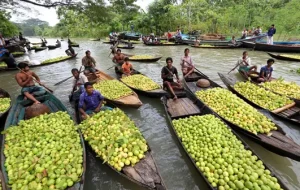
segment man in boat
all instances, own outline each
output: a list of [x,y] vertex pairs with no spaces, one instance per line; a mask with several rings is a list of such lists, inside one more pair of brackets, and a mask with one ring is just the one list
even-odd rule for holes
[[235,36],[232,36],[232,39],[230,41],[231,44],[229,45],[233,44],[231,45],[235,46],[237,45],[236,39],[235,41]]
[[46,47],[46,42],[42,39],[41,38],[42,42],[41,47]]
[[275,60],[273,59],[268,59],[267,61],[267,65],[261,68],[258,80],[260,82],[264,82],[271,81],[272,79],[272,74],[273,70],[272,66],[275,62]]
[[247,29],[245,27],[243,31],[242,30],[242,35],[241,39],[245,39],[247,37],[248,33]]
[[71,57],[75,56],[75,52],[71,45],[69,43],[68,48],[69,49],[65,50],[65,53],[69,56],[73,56]]
[[85,87],[84,89],[84,84],[88,82],[88,81],[87,77],[83,74],[80,74],[77,68],[73,68],[71,71],[73,76],[74,76],[72,89],[73,90],[72,92],[76,91],[79,86],[80,95],[82,92],[83,94]]
[[198,47],[200,44],[200,38],[199,40],[197,36],[195,40],[194,46]]
[[113,62],[116,63],[121,69],[121,67],[124,62],[125,58],[124,54],[121,53],[121,49],[117,49],[117,52],[112,59]]
[[251,65],[251,60],[249,56],[248,58],[248,52],[246,51],[244,51],[242,57],[243,58],[241,58],[237,61],[237,65],[236,66],[233,70],[237,67],[239,66],[239,69],[238,70],[244,74],[246,76],[248,76],[251,72],[255,72],[257,71],[257,67],[256,65],[252,66]]
[[125,57],[124,62],[122,65],[122,73],[126,76],[127,76],[131,75],[133,71],[133,67],[131,63],[129,62],[129,58],[127,57]]
[[194,64],[193,64],[191,56],[189,56],[189,50],[187,47],[184,51],[184,55],[181,59],[181,63],[180,63],[183,75],[184,75],[184,78],[188,77],[190,75],[194,72],[194,68],[195,68]]
[[13,55],[7,50],[3,56],[2,62],[3,61],[5,64],[6,62],[7,68],[16,68],[17,66],[16,61]]
[[56,47],[61,47],[61,42],[57,39],[56,43]]
[[103,110],[108,110],[106,109],[112,110],[112,108],[108,107],[103,105],[104,98],[99,91],[95,90],[94,91],[93,84],[89,82],[88,82],[84,84],[85,91],[80,95],[80,97],[78,107],[79,111],[81,114],[83,119],[90,117],[88,116],[94,113],[97,113]]
[[6,43],[3,37],[1,31],[0,33],[0,56],[1,58],[4,54],[5,56],[5,54],[8,50],[4,47],[6,47]]
[[[174,90],[182,90],[183,88],[179,80],[178,72],[176,68],[172,66],[173,61],[171,57],[168,57],[166,60],[167,66],[164,66],[162,69],[161,73],[161,77],[163,80],[163,84],[164,88],[166,88],[170,91],[174,98],[172,99],[176,100],[177,98],[176,94],[175,94]],[[176,76],[177,82],[174,81],[174,75]]]
[[87,55],[83,57],[82,60],[82,64],[85,68],[84,72],[86,73],[90,72],[94,74],[97,78],[96,72],[96,68],[95,70],[96,63],[95,59],[91,56],[91,52],[88,50],[84,53]]
[[33,80],[34,77],[39,83],[40,81],[40,79],[34,72],[30,71],[28,64],[24,62],[22,62],[18,64],[18,68],[19,68],[23,71],[21,71],[15,75],[15,78],[18,84],[22,87],[21,94],[25,96],[27,98],[31,100],[36,104],[41,103],[31,94],[44,94],[45,92],[45,91],[42,87],[38,86],[36,86]]
[[274,24],[272,24],[267,33],[267,44],[273,45],[273,36],[276,32],[276,28],[275,30]]

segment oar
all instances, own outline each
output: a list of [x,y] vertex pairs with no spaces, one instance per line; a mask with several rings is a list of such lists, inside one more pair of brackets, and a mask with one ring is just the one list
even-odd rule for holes
[[18,67],[16,68],[18,69],[25,74],[30,77],[32,77],[32,79],[40,85],[42,86],[50,92],[53,93],[53,90],[49,89],[49,88],[42,84],[33,77],[29,75]]
[[109,70],[114,67],[116,66],[114,64],[113,66],[107,69],[108,70]]
[[[72,90],[70,97],[69,96],[70,101],[72,101],[75,89],[76,89],[76,84],[78,80],[77,78],[75,84],[75,85]],[[79,72],[80,74],[82,67],[81,65]]]
[[[65,82],[74,76],[71,76],[53,85],[55,86],[59,85]],[[80,69],[80,71],[82,67],[81,65]],[[80,72],[79,71],[79,73],[80,73]]]
[[239,66],[238,63],[233,69],[228,72],[228,74],[229,74]]

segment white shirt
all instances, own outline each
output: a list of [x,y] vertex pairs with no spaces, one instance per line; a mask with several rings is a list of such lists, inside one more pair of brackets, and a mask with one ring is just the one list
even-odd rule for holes
[[4,38],[0,38],[0,46],[5,46],[6,45],[5,42]]
[[83,74],[81,74],[80,73],[79,78],[78,80],[74,78],[73,81],[73,88],[76,84],[81,83],[79,84],[84,85],[87,81],[88,83],[88,81],[87,77]]
[[[242,56],[237,62],[237,66],[238,64],[240,67],[243,66],[241,67],[248,66],[252,65],[251,64],[251,59],[248,57],[247,56],[244,63],[243,58]],[[246,63],[247,61],[248,65],[246,65],[245,61]]]
[[183,56],[181,59],[181,63],[179,64],[183,67],[181,68],[190,68],[194,67],[193,60],[192,62],[191,56]]

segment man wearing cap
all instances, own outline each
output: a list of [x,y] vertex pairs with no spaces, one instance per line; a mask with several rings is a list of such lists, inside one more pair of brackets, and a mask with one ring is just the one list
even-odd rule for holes
[[87,55],[83,57],[82,60],[82,64],[85,68],[85,71],[83,72],[87,73],[90,72],[94,74],[97,78],[96,72],[96,68],[95,70],[96,63],[95,59],[91,56],[91,52],[88,50],[84,53]]

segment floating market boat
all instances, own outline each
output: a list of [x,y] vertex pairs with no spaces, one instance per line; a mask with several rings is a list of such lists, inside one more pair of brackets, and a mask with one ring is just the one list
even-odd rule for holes
[[47,49],[47,47],[37,47],[33,50],[35,50],[35,52],[42,51]]
[[[55,57],[53,60],[54,61],[51,61],[44,63],[43,62],[39,65],[30,65],[30,68],[41,67],[41,66],[45,66],[60,62],[75,58],[77,55],[76,53],[75,56],[66,56],[62,59],[58,59],[58,61]],[[19,70],[16,68],[7,68],[6,66],[2,66],[0,63],[0,72],[10,71]]]
[[71,45],[71,47],[79,47],[79,44],[72,42]]
[[235,45],[237,46],[231,45],[223,46],[219,46],[205,45],[201,45],[197,46],[193,45],[191,47],[197,48],[208,49],[232,49],[239,48],[242,46],[240,45]]
[[165,43],[143,43],[147,46],[176,46],[185,45],[187,44],[180,43],[176,43],[169,42]]
[[[10,94],[6,91],[4,89],[0,88],[0,99],[3,98],[9,98],[11,100]],[[7,115],[7,114],[11,107],[11,101],[9,105],[7,108],[7,109],[2,112],[0,112],[0,119],[4,119]]]
[[125,46],[117,46],[117,48],[122,49],[134,49],[136,47],[132,46],[131,47]]
[[[162,97],[162,103],[164,106],[165,112],[172,130],[176,137],[182,148],[201,176],[208,185],[209,189],[213,190],[217,190],[219,188],[213,186],[211,182],[209,182],[208,178],[196,163],[197,162],[188,151],[188,150],[184,144],[182,139],[177,132],[173,123],[173,121],[180,119],[188,118],[192,116],[197,116],[212,115],[218,118],[218,116],[207,107],[196,104],[197,100],[188,91],[186,97],[179,98],[175,101],[166,97]],[[262,160],[246,143],[236,132],[230,129],[228,125],[225,124],[226,126],[237,139],[242,142],[244,149],[252,151],[252,155],[255,155],[258,159],[262,161]],[[277,177],[279,185],[284,189],[288,189],[284,183]],[[268,166],[263,163],[265,168],[271,171],[271,176],[277,176]],[[209,128],[209,126],[206,127]]]
[[1,170],[0,173],[0,177],[2,190],[6,190],[7,189],[6,186],[5,181]]
[[23,56],[25,53],[26,52],[12,52],[12,54],[15,58]]
[[90,39],[90,41],[100,41],[100,38],[96,39]]
[[[229,90],[236,94],[241,98],[254,107],[259,109],[263,109],[269,111],[271,114],[276,116],[282,119],[287,120],[294,123],[299,124],[300,124],[300,102],[294,102],[283,107],[279,108],[275,110],[268,110],[257,104],[246,97],[236,90],[234,87],[237,81],[236,81],[229,76],[226,76],[220,73],[218,73],[221,79],[225,85],[226,85]],[[265,88],[261,87],[259,87],[263,89]],[[244,82],[246,81],[242,81],[240,82]]]
[[[114,100],[106,98],[105,96],[105,98],[108,102],[117,105],[121,105],[133,107],[138,108],[142,105],[142,103],[137,94],[133,91],[132,90],[132,94],[122,97],[119,98]],[[89,81],[93,83],[95,83],[106,80],[116,80],[116,79],[105,73],[99,70],[98,69],[96,73],[97,77],[97,78],[92,74],[87,75]]]
[[[22,120],[25,120],[25,109],[33,104],[31,100],[24,100],[24,97],[20,95],[19,97],[18,95],[16,102],[12,107],[8,115],[5,125],[5,129],[7,129],[11,126],[16,125]],[[37,96],[36,99],[45,105],[49,108],[51,113],[57,112],[59,111],[68,112],[68,111],[64,105],[55,96],[48,92],[47,92],[43,95]],[[82,190],[84,185],[86,166],[86,154],[85,149],[84,140],[80,132],[78,130],[78,134],[80,137],[80,143],[82,147],[83,151],[83,164],[82,162],[83,171],[80,177],[80,180],[73,185],[73,186],[68,188],[68,189],[77,190]],[[4,133],[1,149],[1,166],[4,178],[5,183],[8,184],[8,176],[5,165],[6,158],[4,154],[6,136]],[[72,116],[68,113],[70,115],[70,119]]]
[[[167,189],[159,172],[158,168],[154,159],[152,155],[152,152],[147,142],[148,149],[145,153],[145,157],[138,162],[135,166],[126,166],[126,171],[128,171],[132,170],[137,175],[131,175],[128,173],[124,171],[124,168],[120,171],[117,170],[107,162],[104,162],[104,164],[123,177],[140,186],[147,189],[160,190],[166,190]],[[81,115],[78,109],[78,100],[75,100],[75,112],[77,119],[81,124],[82,120]],[[115,108],[116,107],[112,104],[108,104],[109,107]],[[102,160],[98,155],[97,157]]]
[[[162,58],[162,56],[155,56],[145,57],[145,58],[139,55],[133,55],[123,54],[128,57],[130,61],[143,62],[156,62]],[[137,58],[134,58],[135,57]]]
[[[282,156],[288,157],[295,160],[300,161],[300,146],[291,139],[290,138],[286,136],[285,132],[280,127],[276,125],[277,129],[276,131],[274,130],[270,131],[271,135],[258,133],[257,135],[251,132],[244,129],[238,125],[235,124],[231,122],[225,118],[221,116],[220,117],[225,121],[227,122],[232,129],[237,131],[250,138],[250,139],[266,148],[266,149]],[[209,79],[205,78],[203,78],[209,80],[210,84],[211,85],[207,88],[201,88],[196,85],[196,82],[186,82],[184,79],[184,82],[186,86],[188,91],[192,93],[195,99],[197,99],[197,103],[202,107],[203,106],[207,106],[206,104],[196,97],[195,93],[198,91],[206,90],[217,87],[222,88],[222,87]],[[219,114],[217,113],[211,109],[214,113]]]
[[253,49],[258,51],[275,52],[292,53],[300,53],[300,46],[298,45],[273,45],[262,43],[247,42],[243,42],[243,46],[247,48],[253,48]]
[[49,45],[47,46],[49,50],[52,50],[58,48],[58,46],[54,45]]
[[271,57],[279,60],[294,61],[300,62],[300,56],[298,55],[281,54],[279,54],[275,55],[277,54],[268,53]]

